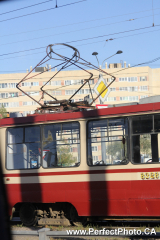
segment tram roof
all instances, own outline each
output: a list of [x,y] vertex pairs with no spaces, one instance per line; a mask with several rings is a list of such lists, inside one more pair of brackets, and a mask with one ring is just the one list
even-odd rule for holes
[[0,126],[8,126],[17,125],[28,124],[41,123],[45,123],[53,121],[65,121],[81,119],[88,118],[102,117],[102,116],[131,115],[136,113],[141,114],[147,112],[156,112],[160,111],[160,102],[152,102],[154,103],[137,104],[139,103],[132,104],[125,106],[119,106],[101,109],[89,110],[90,111],[71,112],[54,113],[42,114],[35,114],[25,117],[9,118],[5,118],[0,120]]

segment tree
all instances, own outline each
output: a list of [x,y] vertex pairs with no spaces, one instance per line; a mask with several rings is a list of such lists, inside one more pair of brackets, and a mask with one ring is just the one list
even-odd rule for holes
[[106,150],[107,154],[111,156],[112,160],[121,160],[122,158],[122,151],[124,151],[124,146],[122,142],[123,141],[115,141],[111,142],[107,145]]
[[70,151],[70,146],[68,145],[58,145],[57,153],[58,157],[58,163],[62,165],[63,166],[73,166],[71,165],[75,164],[76,160],[75,158]]
[[8,117],[7,116],[7,111],[2,104],[2,107],[0,109],[0,119]]
[[140,148],[141,154],[146,155],[144,156],[151,155],[151,139],[150,135],[146,134],[144,135],[140,135]]

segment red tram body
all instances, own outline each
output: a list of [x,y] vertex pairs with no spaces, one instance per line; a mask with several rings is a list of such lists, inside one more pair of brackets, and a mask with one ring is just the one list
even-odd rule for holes
[[[159,218],[160,214],[160,165],[159,161],[160,155],[160,103],[149,103],[147,104],[140,104],[78,112],[34,115],[26,117],[2,119],[0,123],[1,158],[3,170],[4,181],[7,193],[9,205],[10,215],[12,215],[13,208],[22,213],[27,213],[29,204],[40,210],[39,216],[43,217],[47,216],[53,218],[54,214],[54,204],[61,204],[60,210],[76,209],[79,217],[104,217],[112,219],[141,217],[150,218]],[[49,204],[53,204],[52,206],[53,214],[47,212]],[[74,222],[71,212],[68,219]],[[32,225],[34,221],[30,221],[28,216],[28,225]],[[45,209],[48,214],[43,214]],[[47,207],[42,206],[48,203]],[[28,210],[32,211],[32,207]]]

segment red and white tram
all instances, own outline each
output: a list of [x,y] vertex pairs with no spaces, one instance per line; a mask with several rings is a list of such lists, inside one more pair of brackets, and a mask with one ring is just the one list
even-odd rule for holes
[[84,221],[85,217],[103,217],[107,219],[148,218],[160,218],[160,161],[160,103],[154,103],[140,104],[78,112],[66,113],[44,114],[18,118],[10,118],[0,120],[0,149],[4,180],[8,198],[10,214],[12,216],[14,212],[18,212],[23,223],[27,225],[32,225],[39,221],[39,223],[60,223],[65,220],[68,219],[74,223]]

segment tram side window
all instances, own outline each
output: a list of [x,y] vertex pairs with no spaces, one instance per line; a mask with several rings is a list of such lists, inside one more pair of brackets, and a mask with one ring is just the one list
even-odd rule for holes
[[128,122],[127,118],[117,118],[113,119],[108,119],[89,121],[88,124],[88,165],[92,166],[101,165],[125,164],[128,162],[128,156],[127,152],[128,144]]
[[79,166],[80,162],[80,130],[79,123],[77,122],[69,122],[71,123],[53,124],[43,126],[43,166],[44,168],[65,167],[72,167]]
[[135,163],[139,163],[141,164],[146,163],[150,163],[159,162],[160,158],[160,150],[159,152],[160,146],[160,116],[158,113],[157,115],[153,115],[141,116],[132,117],[132,162]]
[[31,127],[25,127],[9,128],[7,131],[7,158],[6,165],[7,169],[27,169],[36,168],[40,167],[40,127],[38,126],[35,126]]

